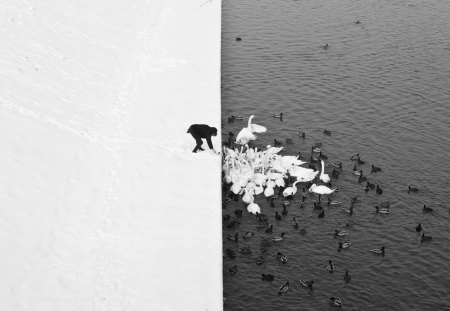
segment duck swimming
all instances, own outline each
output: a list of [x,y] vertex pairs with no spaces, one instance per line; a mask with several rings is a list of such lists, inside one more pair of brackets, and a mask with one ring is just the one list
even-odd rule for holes
[[324,135],[331,136],[331,131],[330,131],[326,129],[324,129],[323,132]]
[[348,270],[345,271],[344,280],[347,284],[348,283],[351,281],[351,276],[349,274]]
[[281,147],[282,145],[283,144],[279,141],[275,139],[274,140],[274,146],[277,147]]
[[334,269],[334,267],[331,260],[329,260],[329,263],[326,268],[327,268],[327,270],[331,273],[333,273]]
[[269,227],[265,230],[265,233],[272,233],[273,229],[273,225],[269,225],[271,226]]
[[342,300],[340,298],[330,297],[330,304],[334,305],[336,307],[341,308],[342,306]]
[[282,295],[286,293],[289,289],[289,282],[287,282],[282,286],[281,286],[279,290],[278,295]]
[[325,214],[323,209],[318,215],[318,218],[324,218]]
[[386,214],[390,214],[390,212],[388,208],[380,208],[379,206],[375,206],[376,212],[377,213]]
[[254,232],[246,232],[243,236],[244,239],[248,239],[252,237],[254,234]]
[[413,192],[418,192],[419,190],[419,189],[415,187],[411,187],[409,184],[408,189],[408,193]]
[[281,234],[280,236],[276,236],[271,239],[275,242],[282,241],[284,240],[284,237],[285,233],[281,233]]
[[344,236],[348,235],[348,231],[344,230],[342,230],[340,231],[336,229],[334,235],[336,237],[340,236]]
[[381,168],[377,167],[372,164],[371,167],[371,173],[381,172]]
[[277,118],[282,119],[283,117],[283,113],[278,113],[280,114],[275,114],[274,113],[273,118]]
[[233,241],[237,242],[238,240],[238,235],[237,232],[234,236],[229,234],[227,234],[227,239]]
[[340,249],[345,249],[350,247],[351,243],[349,242],[339,242],[338,245],[338,251],[342,250]]
[[381,248],[371,249],[370,251],[375,254],[379,254],[384,256],[385,254],[385,248],[383,245]]
[[266,282],[270,282],[274,280],[274,276],[270,274],[262,274],[261,277],[262,280]]
[[235,41],[236,39],[236,42],[238,42],[242,41],[242,38],[240,37],[236,37]]
[[275,216],[276,220],[281,220],[282,219],[281,214],[280,216],[276,210]]
[[313,280],[309,281],[300,279],[300,283],[302,286],[307,288],[312,289],[314,281]]
[[287,263],[288,260],[287,256],[280,252],[278,252],[277,255],[278,259],[283,263]]
[[380,195],[384,192],[383,191],[377,184],[376,186],[376,193]]
[[425,205],[423,205],[423,212],[426,213],[432,213],[433,211],[433,209],[428,207]]
[[418,232],[418,233],[422,231],[422,227],[420,223],[419,223],[416,228],[416,232]]

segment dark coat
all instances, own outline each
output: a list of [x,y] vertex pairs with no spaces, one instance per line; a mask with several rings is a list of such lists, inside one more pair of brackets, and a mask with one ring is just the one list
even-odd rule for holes
[[189,127],[189,128],[187,132],[191,134],[196,140],[200,138],[205,138],[210,149],[213,149],[213,145],[211,140],[211,136],[216,136],[217,134],[217,130],[215,127],[211,127],[207,125],[203,124],[194,124]]

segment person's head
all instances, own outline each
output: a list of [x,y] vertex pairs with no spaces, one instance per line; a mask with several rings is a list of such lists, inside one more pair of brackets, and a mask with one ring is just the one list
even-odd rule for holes
[[213,127],[211,127],[211,135],[213,136],[217,136],[217,128]]

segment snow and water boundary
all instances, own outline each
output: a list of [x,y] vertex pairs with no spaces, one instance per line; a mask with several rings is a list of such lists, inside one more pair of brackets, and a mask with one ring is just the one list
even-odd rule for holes
[[219,129],[219,134],[212,140],[217,150],[220,146],[220,1],[119,1],[113,2],[11,1],[2,4],[4,18],[1,23],[3,74],[0,78],[4,89],[0,97],[0,132],[4,151],[0,156],[0,205],[0,238],[6,255],[1,258],[0,306],[6,310],[177,310],[220,310],[222,306],[222,245],[220,183],[220,156],[207,152],[191,154],[195,142],[186,131],[191,123],[206,123]]

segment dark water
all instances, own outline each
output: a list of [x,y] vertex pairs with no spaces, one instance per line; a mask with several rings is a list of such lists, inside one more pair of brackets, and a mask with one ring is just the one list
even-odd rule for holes
[[[329,310],[328,298],[334,296],[343,298],[343,310],[449,310],[450,264],[449,162],[450,148],[450,1],[414,0],[397,1],[339,0],[257,0],[222,1],[222,117],[224,140],[229,131],[237,132],[247,124],[248,115],[255,114],[254,123],[268,127],[267,133],[259,134],[255,145],[264,146],[277,140],[294,139],[294,144],[285,146],[285,154],[295,155],[299,152],[308,159],[313,143],[322,142],[328,162],[343,161],[343,171],[338,180],[332,182],[341,190],[332,197],[348,206],[352,197],[360,196],[351,217],[339,207],[325,207],[325,218],[319,220],[312,206],[313,197],[309,197],[304,209],[299,208],[301,186],[288,208],[289,214],[278,222],[273,217],[275,211],[282,212],[281,199],[275,200],[277,207],[271,208],[262,194],[255,199],[274,226],[274,234],[266,234],[252,215],[248,214],[242,201],[228,203],[222,213],[232,215],[236,207],[245,210],[239,224],[233,229],[224,228],[224,235],[252,231],[257,232],[251,239],[234,242],[224,239],[224,283],[225,310]],[[353,163],[349,158],[358,151],[366,164],[359,166],[371,182],[378,183],[384,191],[381,196],[370,190],[367,195],[351,171]],[[378,201],[391,201],[391,215],[376,215],[374,207]],[[346,238],[334,239],[334,229],[342,229],[349,219],[356,221]],[[414,229],[421,222],[426,233],[434,238],[431,242],[422,244]],[[270,241],[263,265],[255,265],[261,244]],[[299,279],[313,279],[315,288],[312,292],[300,287]],[[302,236],[290,226],[293,215],[308,234]],[[350,249],[337,253],[338,239],[352,242]],[[278,296],[278,288],[287,281],[291,282],[291,289],[286,295]],[[375,256],[369,249],[386,246],[386,256]],[[260,280],[261,273],[274,274],[275,280],[269,284]],[[276,244],[271,242],[271,237],[286,231],[286,239]],[[276,257],[278,251],[288,254],[289,260],[284,266]],[[231,115],[244,115],[244,120],[229,124],[226,118]],[[325,268],[329,259],[333,261],[336,271],[331,275]],[[370,164],[382,167],[382,173],[370,174]],[[343,280],[344,270],[349,270],[353,280],[347,284]],[[434,209],[434,214],[424,214],[421,207],[425,204]],[[408,184],[418,187],[419,193],[407,193]],[[228,268],[236,264],[239,270],[235,275],[229,275]],[[273,113],[284,112],[284,121],[272,118]],[[234,250],[237,258],[231,259],[225,253],[226,249]],[[238,251],[248,246],[253,254],[245,255]],[[307,132],[304,140],[295,134],[300,130]],[[323,135],[323,129],[331,130],[331,136]],[[321,48],[327,42],[330,49]],[[236,36],[243,40],[236,43]]]

